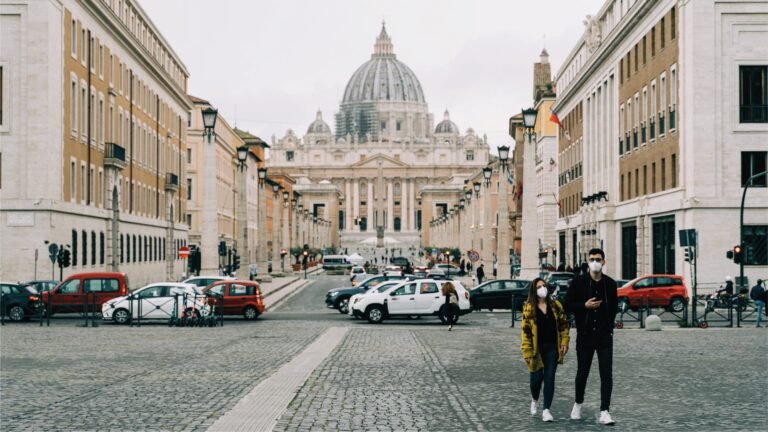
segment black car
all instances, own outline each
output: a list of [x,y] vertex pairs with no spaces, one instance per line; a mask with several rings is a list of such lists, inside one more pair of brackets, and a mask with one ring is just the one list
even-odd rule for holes
[[379,283],[390,280],[404,280],[408,277],[400,275],[396,276],[377,275],[367,279],[357,286],[351,287],[334,288],[328,291],[326,295],[325,302],[328,308],[336,309],[343,314],[348,314],[348,303],[351,296],[365,292]]
[[8,283],[0,283],[0,313],[6,316],[12,321],[21,321],[35,315],[38,315],[42,307],[42,303],[38,294],[35,289],[27,285]]
[[546,277],[545,281],[551,293],[557,292],[560,297],[564,297],[564,296],[567,291],[571,281],[575,276],[573,272],[552,272]]
[[38,293],[45,291],[49,291],[57,286],[61,282],[54,280],[36,280],[32,281],[24,282],[23,285],[27,285],[34,289]]
[[487,309],[491,310],[496,309],[511,309],[513,298],[515,299],[516,309],[521,311],[528,294],[528,288],[531,281],[514,279],[494,280],[486,282],[476,287],[470,291],[470,303],[473,310]]

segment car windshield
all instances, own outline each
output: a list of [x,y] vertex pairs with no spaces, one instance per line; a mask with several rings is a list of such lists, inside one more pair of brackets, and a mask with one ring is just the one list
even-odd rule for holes
[[401,282],[388,282],[379,285],[369,290],[369,293],[375,292],[382,293],[393,286],[394,286],[400,283]]

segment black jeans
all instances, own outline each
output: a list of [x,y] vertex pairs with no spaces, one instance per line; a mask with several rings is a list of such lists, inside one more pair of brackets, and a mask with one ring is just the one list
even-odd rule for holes
[[451,325],[455,324],[458,318],[458,311],[459,307],[455,304],[447,303],[445,306],[445,317],[448,324]]
[[601,403],[600,410],[603,411],[609,410],[612,390],[612,368],[613,346],[613,337],[612,332],[601,335],[578,335],[576,347],[577,355],[577,370],[575,382],[575,402],[580,404],[583,403],[586,386],[592,363],[595,351],[597,353],[601,385],[600,389],[601,397]]
[[539,350],[544,366],[544,368],[530,374],[530,385],[532,398],[538,401],[543,381],[544,387],[544,400],[543,409],[549,409],[552,403],[555,387],[555,376],[557,367],[558,351],[557,343],[544,344],[539,346]]

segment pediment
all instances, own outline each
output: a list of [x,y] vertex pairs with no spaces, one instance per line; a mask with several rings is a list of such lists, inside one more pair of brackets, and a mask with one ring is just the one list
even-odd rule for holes
[[401,161],[397,160],[386,155],[381,154],[377,154],[360,161],[350,166],[356,168],[377,168],[380,166],[383,168],[395,168],[406,167],[410,166]]

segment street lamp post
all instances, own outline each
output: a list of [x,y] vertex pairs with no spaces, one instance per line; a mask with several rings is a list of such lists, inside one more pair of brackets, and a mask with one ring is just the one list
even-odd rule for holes
[[492,265],[492,255],[493,249],[491,243],[491,230],[492,226],[491,205],[491,179],[493,172],[492,168],[490,166],[486,166],[483,170],[484,189],[483,198],[484,214],[482,218],[483,225],[481,247],[481,254],[483,263],[491,263],[488,265]]
[[509,223],[508,192],[508,186],[509,168],[508,163],[510,146],[499,146],[498,149],[500,165],[499,184],[499,219],[497,229],[497,240],[498,248],[496,253],[498,262],[497,277],[500,279],[509,279],[511,275],[511,269],[509,249]]
[[211,107],[207,107],[201,111],[204,128],[204,135],[207,139],[207,145],[204,145],[203,158],[207,163],[203,164],[203,189],[201,231],[201,271],[207,274],[218,274],[218,250],[217,246],[218,234],[218,215],[216,185],[217,158],[215,140],[215,129],[217,118],[217,110]]
[[238,202],[237,215],[237,224],[238,228],[237,235],[237,247],[241,257],[244,261],[242,264],[244,268],[249,269],[250,259],[250,253],[248,245],[248,214],[247,191],[247,176],[246,172],[247,168],[248,146],[244,145],[237,148],[237,154],[239,173]]
[[280,194],[279,192],[281,188],[279,184],[273,182],[272,186],[273,194],[273,204],[272,227],[272,261],[273,273],[276,273],[276,260],[279,255],[280,247],[280,206],[279,200]]
[[[290,249],[290,236],[289,211],[290,193],[284,189],[282,193],[283,202],[282,211],[281,224],[282,230],[281,239],[281,243],[280,247],[284,250]],[[284,269],[282,273],[285,273]]]
[[267,256],[266,204],[266,181],[267,167],[261,167],[257,169],[259,190],[258,191],[258,243],[256,253],[258,280],[265,282],[272,281],[268,271]]
[[538,110],[534,108],[522,109],[523,124],[526,130],[527,144],[524,149],[524,158],[522,203],[523,213],[521,231],[522,235],[521,266],[520,279],[532,279],[540,275],[540,270],[537,264],[539,247],[538,245],[535,188],[535,158],[534,131]]

